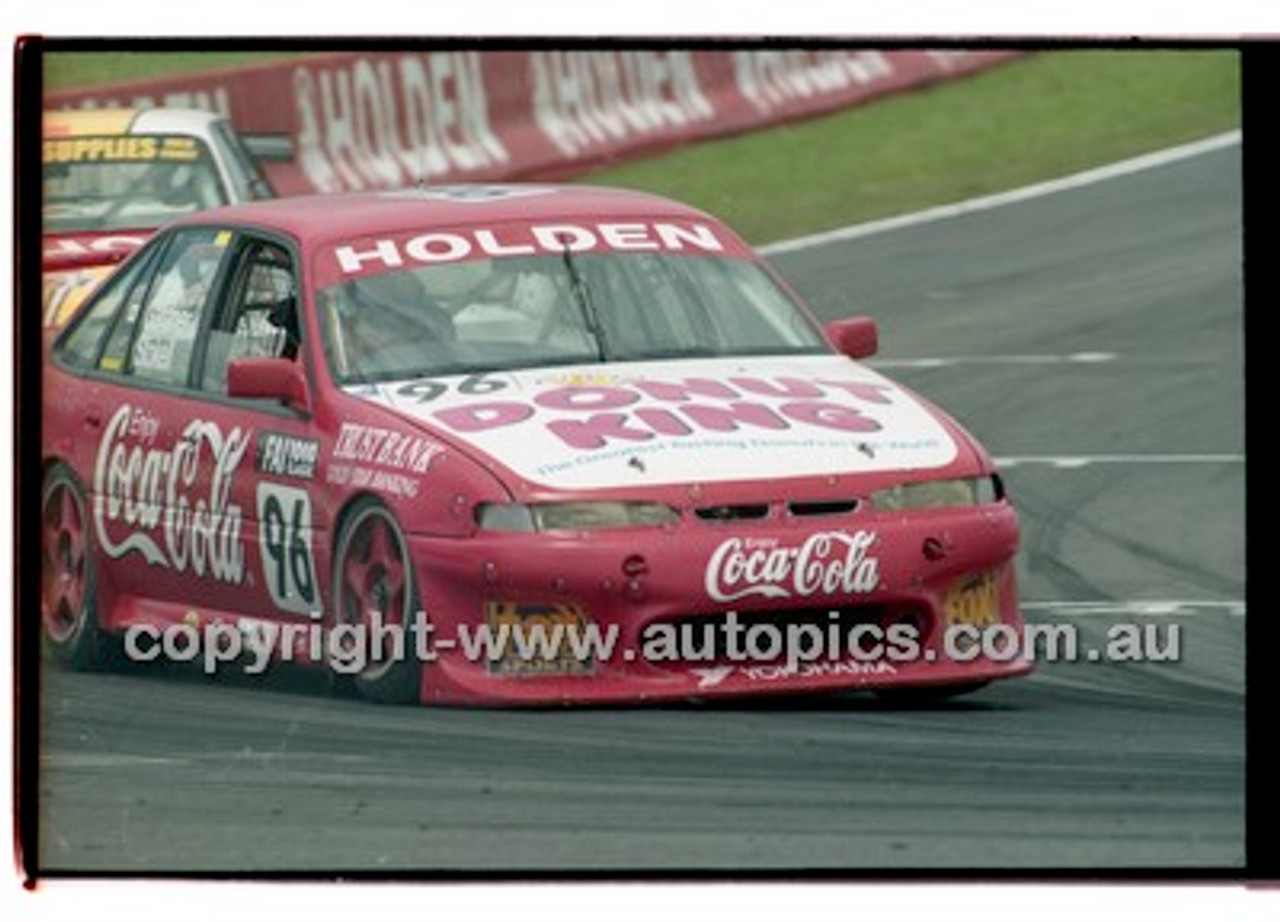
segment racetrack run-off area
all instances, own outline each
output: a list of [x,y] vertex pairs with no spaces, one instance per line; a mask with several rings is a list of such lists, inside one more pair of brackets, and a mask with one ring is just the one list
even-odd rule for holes
[[139,668],[116,676],[44,670],[39,841],[41,869],[56,871],[388,871],[428,875],[469,869],[506,872],[842,870],[933,869],[1225,870],[1243,869],[1245,828],[1243,307],[1240,148],[1230,144],[1133,172],[988,208],[774,253],[774,264],[826,319],[868,313],[880,323],[879,367],[954,413],[997,456],[1022,519],[1021,592],[1029,620],[1072,623],[1088,641],[1120,622],[1181,630],[1178,662],[1042,664],[1030,678],[993,685],[968,698],[921,709],[853,695],[635,708],[515,711],[381,707],[329,693],[322,675],[278,672],[261,683],[229,673],[214,680],[176,667]]

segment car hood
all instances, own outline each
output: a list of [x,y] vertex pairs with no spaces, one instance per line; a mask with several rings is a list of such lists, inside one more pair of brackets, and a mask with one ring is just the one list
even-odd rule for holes
[[772,480],[776,478],[931,470],[948,467],[970,451],[957,427],[906,389],[861,364],[837,355],[680,360],[546,368],[468,376],[416,379],[346,387],[347,393],[388,409],[512,473],[525,483],[565,491]]

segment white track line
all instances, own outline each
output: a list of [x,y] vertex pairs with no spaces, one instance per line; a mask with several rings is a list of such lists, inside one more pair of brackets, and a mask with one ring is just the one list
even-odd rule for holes
[[1246,459],[1244,454],[1117,454],[1113,455],[1079,456],[1008,456],[994,458],[996,464],[1003,468],[1029,464],[1047,465],[1061,469],[1072,469],[1098,464],[1226,464],[1244,463]]
[[1129,616],[1186,616],[1200,614],[1220,614],[1242,618],[1246,613],[1246,602],[1241,600],[1115,600],[1111,601],[1029,601],[1020,603],[1019,608],[1025,612],[1041,612],[1074,616],[1095,616],[1121,614]]
[[104,753],[55,753],[42,753],[39,759],[43,768],[101,768],[105,769],[120,768],[133,768],[154,765],[164,765],[185,764],[187,760],[167,757],[151,757],[139,755]]
[[1150,169],[1239,144],[1243,135],[1239,129],[1194,142],[1136,157],[1052,180],[999,193],[915,212],[773,243],[758,248],[761,253],[770,256],[873,235],[902,228],[1000,207]]
[[1007,355],[985,355],[882,359],[868,359],[864,364],[877,368],[936,368],[968,364],[1019,365],[1040,365],[1073,363],[1084,364],[1095,364],[1116,361],[1119,357],[1116,353],[1094,352],[1081,352],[1064,355],[1042,354]]

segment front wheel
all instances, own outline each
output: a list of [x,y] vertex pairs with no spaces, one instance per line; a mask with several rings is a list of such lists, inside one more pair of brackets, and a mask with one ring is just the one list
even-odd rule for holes
[[417,700],[422,670],[416,656],[414,638],[410,628],[418,603],[416,582],[406,540],[392,513],[379,501],[367,497],[356,502],[344,520],[335,547],[333,570],[334,617],[330,628],[336,633],[330,654],[334,670],[353,675],[355,687],[368,699],[389,703],[405,703]]
[[96,586],[91,529],[85,492],[78,479],[65,465],[58,464],[49,471],[42,486],[41,514],[41,621],[44,638],[55,661],[75,669],[85,670],[102,668],[115,664],[116,642],[99,627],[95,590]]

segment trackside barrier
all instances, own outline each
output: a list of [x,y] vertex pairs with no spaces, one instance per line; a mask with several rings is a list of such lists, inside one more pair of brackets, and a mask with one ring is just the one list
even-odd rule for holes
[[629,50],[524,51],[448,50],[420,52],[320,53],[260,65],[46,94],[46,107],[191,106],[222,112],[245,136],[273,136],[293,150],[293,159],[267,159],[263,164],[281,195],[401,187],[418,183],[564,178],[601,166],[683,144],[805,118],[898,92],[961,77],[1005,62],[1018,53],[1002,51],[853,50],[849,49]]

